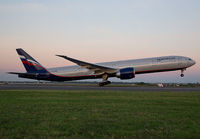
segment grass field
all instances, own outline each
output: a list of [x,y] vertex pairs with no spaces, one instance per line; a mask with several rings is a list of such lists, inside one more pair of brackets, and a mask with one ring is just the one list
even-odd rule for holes
[[200,92],[139,92],[93,91],[30,91],[0,91],[0,138],[200,138]]

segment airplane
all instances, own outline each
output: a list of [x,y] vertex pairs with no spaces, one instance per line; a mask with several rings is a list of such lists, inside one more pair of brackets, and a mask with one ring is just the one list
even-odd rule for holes
[[193,66],[196,62],[190,58],[181,56],[168,56],[149,58],[130,60],[117,61],[100,63],[95,64],[86,62],[79,60],[63,55],[55,55],[62,58],[63,58],[78,65],[73,66],[69,66],[53,68],[47,69],[44,67],[32,57],[22,49],[18,48],[16,50],[27,72],[26,73],[10,72],[8,74],[16,74],[19,76],[17,77],[26,78],[39,80],[54,81],[60,81],[58,82],[65,81],[79,80],[88,79],[93,79],[102,78],[102,82],[99,83],[99,86],[103,86],[112,83],[107,78],[115,77],[119,78],[123,80],[135,78],[135,75],[140,74],[152,73],[159,72],[173,71],[180,70],[181,72],[181,77],[185,76],[184,75],[184,71],[189,67]]

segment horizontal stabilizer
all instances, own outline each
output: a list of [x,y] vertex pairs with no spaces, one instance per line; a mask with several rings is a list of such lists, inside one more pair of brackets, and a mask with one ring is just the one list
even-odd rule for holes
[[6,72],[9,74],[21,74],[23,73],[13,72]]
[[25,78],[36,79],[40,79],[38,80],[42,79],[46,79],[51,75],[48,73],[24,73],[12,72],[8,72],[8,74],[16,74],[19,76],[17,77]]
[[8,72],[8,74],[16,74],[20,76],[21,75],[22,75],[35,76],[39,74],[35,73],[24,73],[12,72]]

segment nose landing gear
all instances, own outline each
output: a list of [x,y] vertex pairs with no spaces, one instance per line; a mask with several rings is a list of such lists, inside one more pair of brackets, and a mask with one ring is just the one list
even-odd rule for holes
[[184,71],[187,69],[182,69],[181,71],[181,75],[179,76],[184,77]]

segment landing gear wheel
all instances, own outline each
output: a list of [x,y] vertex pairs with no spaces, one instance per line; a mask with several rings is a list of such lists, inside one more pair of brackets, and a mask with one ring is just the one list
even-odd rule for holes
[[102,86],[107,85],[112,83],[106,79],[108,79],[108,74],[105,73],[102,77],[103,81],[99,83],[99,86]]
[[181,75],[179,76],[184,77],[184,71],[187,69],[182,69],[181,71]]
[[101,82],[100,81],[99,86],[102,86],[107,85],[112,83],[109,81],[103,81],[105,82]]
[[184,77],[184,74],[179,75],[182,77]]

